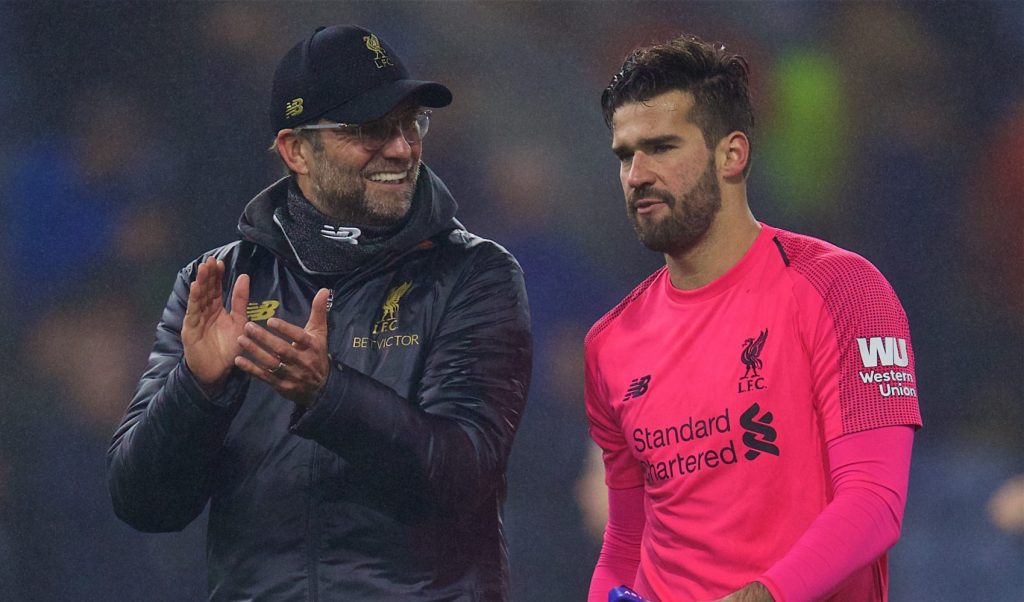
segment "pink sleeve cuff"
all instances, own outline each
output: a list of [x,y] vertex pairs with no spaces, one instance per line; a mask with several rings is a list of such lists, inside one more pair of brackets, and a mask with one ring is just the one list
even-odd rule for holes
[[763,575],[756,580],[767,588],[772,597],[775,602],[784,602],[785,599],[780,589],[771,578],[766,575]]

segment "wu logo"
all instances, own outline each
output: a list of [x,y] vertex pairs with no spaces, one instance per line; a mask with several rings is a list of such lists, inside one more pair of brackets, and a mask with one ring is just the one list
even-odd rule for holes
[[651,375],[646,375],[632,380],[626,392],[622,402],[626,402],[630,399],[639,397],[643,395],[648,391]]
[[394,65],[383,49],[377,36],[372,34],[369,36],[364,36],[363,39],[368,49],[375,53],[374,63],[378,69]]
[[304,110],[302,98],[297,98],[286,103],[285,112],[286,119],[300,115]]
[[324,225],[320,232],[322,236],[336,242],[351,244],[358,244],[358,238],[361,234],[361,229],[353,227],[337,227],[329,225]]
[[279,306],[280,302],[276,300],[267,300],[262,302],[252,302],[247,304],[246,311],[247,318],[251,321],[265,321],[272,317]]
[[869,339],[857,338],[859,350],[864,367],[871,368],[877,367],[879,363],[884,366],[894,366],[906,367],[909,363],[906,340],[901,338],[889,337],[873,337]]
[[773,420],[772,412],[765,412],[759,419],[757,415],[760,411],[759,404],[754,403],[740,416],[740,424],[747,432],[743,433],[742,441],[750,449],[745,453],[746,460],[753,460],[763,453],[779,456],[779,447],[771,443],[777,439],[777,432],[775,428],[769,426]]
[[385,301],[382,306],[382,313],[381,320],[375,324],[372,333],[375,334],[392,331],[396,330],[398,325],[397,315],[399,310],[399,303],[401,299],[408,291],[412,287],[412,283],[407,281],[391,289],[388,294]]

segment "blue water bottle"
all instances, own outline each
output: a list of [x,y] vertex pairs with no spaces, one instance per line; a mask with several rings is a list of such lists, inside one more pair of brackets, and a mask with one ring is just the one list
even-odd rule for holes
[[646,602],[644,598],[630,588],[624,585],[621,585],[610,590],[608,596],[608,602]]

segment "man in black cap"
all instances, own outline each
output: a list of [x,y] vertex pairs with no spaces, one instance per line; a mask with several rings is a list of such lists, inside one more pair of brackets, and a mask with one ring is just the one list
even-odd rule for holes
[[470,234],[454,218],[456,205],[445,185],[419,160],[432,109],[449,105],[452,93],[440,83],[412,80],[393,49],[373,33],[351,25],[319,29],[287,53],[275,73],[270,111],[276,150],[291,173],[253,198],[239,221],[240,240],[204,254],[180,272],[162,318],[148,366],[108,453],[109,479],[116,515],[140,531],[179,531],[197,517],[209,501],[208,549],[210,600],[506,600],[508,568],[500,516],[508,454],[527,394],[531,356],[528,312],[521,269],[500,246]]

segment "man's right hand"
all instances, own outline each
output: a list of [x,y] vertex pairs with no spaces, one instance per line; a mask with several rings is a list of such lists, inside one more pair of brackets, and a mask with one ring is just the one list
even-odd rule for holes
[[249,294],[249,278],[246,274],[239,275],[234,285],[231,296],[230,313],[225,309],[222,298],[222,285],[225,269],[224,262],[211,257],[197,266],[197,276],[191,286],[181,334],[185,361],[193,375],[208,396],[215,397],[221,393],[234,366],[234,358],[240,354],[239,337],[247,320],[246,311]]

